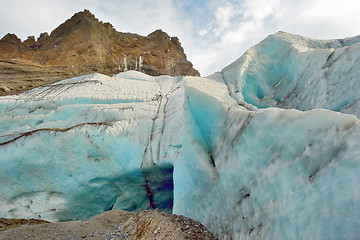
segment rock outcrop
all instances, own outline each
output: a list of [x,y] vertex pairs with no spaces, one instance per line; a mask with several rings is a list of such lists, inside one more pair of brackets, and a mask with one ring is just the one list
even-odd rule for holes
[[177,37],[171,37],[161,30],[157,30],[147,36],[130,33],[123,33],[116,31],[110,23],[103,23],[87,10],[77,13],[49,34],[43,32],[36,41],[34,36],[30,36],[23,43],[15,34],[8,34],[0,40],[0,95],[14,94],[31,88],[62,79],[94,72],[110,75],[129,70],[136,70],[153,76],[164,75],[186,75],[199,76],[198,72],[187,59],[183,49]]

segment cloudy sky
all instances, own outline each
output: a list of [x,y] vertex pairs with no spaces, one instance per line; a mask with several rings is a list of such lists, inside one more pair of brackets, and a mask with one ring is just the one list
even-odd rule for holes
[[115,29],[122,32],[133,32],[143,35],[147,35],[157,29],[162,29],[171,36],[178,36],[184,48],[188,58],[200,72],[203,77],[221,69],[239,57],[250,47],[256,44],[270,34],[280,31],[284,31],[319,39],[342,38],[360,34],[360,0],[354,0],[198,0],[59,0],[55,1],[51,0],[0,0],[0,38],[9,32],[14,33],[24,41],[30,34],[38,37],[41,32],[50,32],[76,12],[88,9],[101,21],[112,23]]

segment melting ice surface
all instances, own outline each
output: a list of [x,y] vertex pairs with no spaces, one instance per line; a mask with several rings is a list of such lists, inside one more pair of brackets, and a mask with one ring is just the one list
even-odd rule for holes
[[153,77],[134,71],[125,72],[111,77],[95,74],[65,80],[15,96],[9,96],[0,98],[0,217],[39,218],[55,221],[88,218],[103,211],[119,208],[134,211],[155,207],[178,214],[185,215],[203,223],[221,239],[358,239],[360,235],[360,174],[360,151],[359,92],[360,86],[359,37],[340,40],[320,41],[279,32],[267,38],[221,72],[207,78],[193,77]]

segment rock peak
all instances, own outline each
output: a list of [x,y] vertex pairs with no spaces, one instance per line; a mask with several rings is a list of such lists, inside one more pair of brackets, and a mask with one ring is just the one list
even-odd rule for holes
[[[200,76],[199,72],[193,68],[192,64],[187,59],[184,51],[177,37],[171,37],[160,28],[147,36],[142,36],[132,33],[124,33],[116,31],[110,23],[104,23],[96,18],[89,10],[85,10],[77,13],[53,30],[50,35],[46,33],[42,33],[37,39],[33,36],[28,37],[23,43],[16,35],[10,34],[6,35],[0,42],[0,58],[8,62],[11,60],[23,64],[25,69],[27,64],[36,65],[41,65],[43,70],[56,68],[56,70],[45,70],[55,75],[57,80],[86,74],[94,72],[110,75],[129,70],[136,70],[153,76],[164,75],[176,76],[181,75]],[[23,75],[18,78],[22,81],[31,76]],[[53,79],[52,76],[43,76],[47,79]],[[29,86],[38,86],[38,84],[31,83]],[[4,72],[9,68],[9,66],[4,66]],[[20,91],[28,89],[25,85]],[[0,77],[2,71],[0,67]]]
[[168,37],[168,34],[161,29],[158,29],[148,35],[149,36],[154,36],[163,35],[167,35]]
[[9,33],[5,35],[1,40],[2,41],[15,42],[13,41],[17,42],[20,41],[21,43],[21,41],[17,36],[16,34]]
[[82,19],[89,18],[96,19],[94,14],[92,14],[89,10],[85,9],[83,10],[85,11],[81,11],[74,14],[71,18],[72,19],[76,18],[77,19],[84,18]]

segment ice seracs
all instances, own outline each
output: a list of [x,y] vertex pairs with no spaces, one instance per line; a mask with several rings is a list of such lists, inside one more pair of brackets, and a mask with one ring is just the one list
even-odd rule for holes
[[360,57],[358,53],[360,49],[360,36],[345,39],[333,40],[317,40],[281,32],[269,36],[258,44],[250,49],[236,61],[221,71],[222,76],[228,87],[231,95],[239,102],[247,102],[261,108],[270,107],[289,108],[295,108],[300,110],[325,109],[353,114],[360,117],[359,109],[360,99],[358,92],[360,88],[360,82],[358,77],[360,73]]
[[283,33],[277,33],[267,38],[221,72],[208,77],[154,77],[135,71],[129,71],[110,77],[98,73],[65,80],[15,96],[9,96],[0,98],[0,217],[37,218],[56,221],[88,218],[98,213],[112,209],[123,209],[133,211],[155,207],[190,217],[204,224],[221,239],[354,239],[360,236],[359,223],[360,195],[359,186],[360,126],[358,100],[359,79],[357,75],[359,67],[359,37],[342,40],[321,41]]

